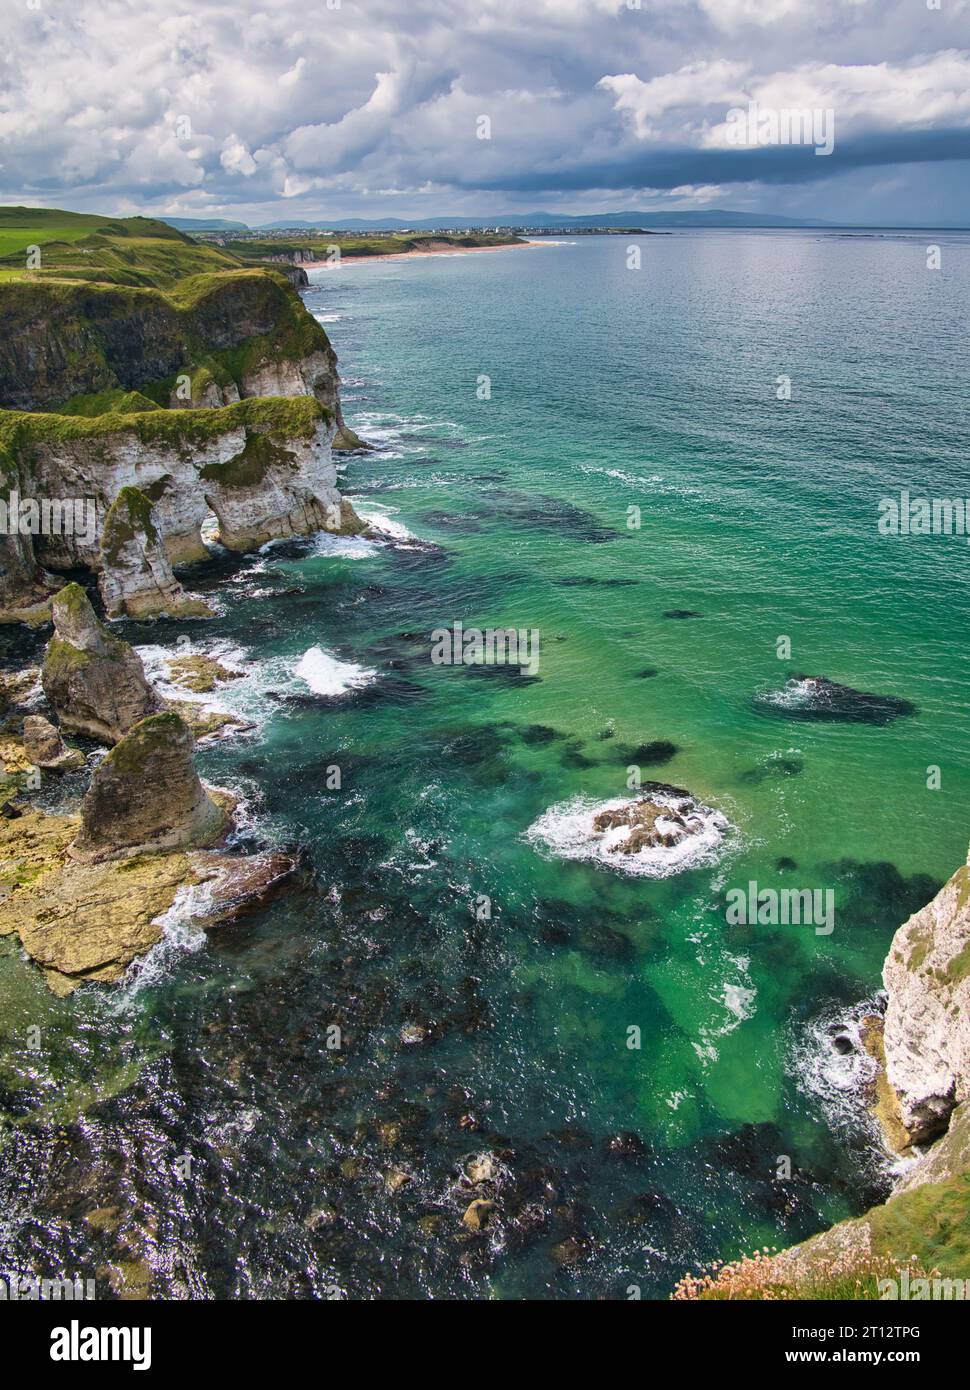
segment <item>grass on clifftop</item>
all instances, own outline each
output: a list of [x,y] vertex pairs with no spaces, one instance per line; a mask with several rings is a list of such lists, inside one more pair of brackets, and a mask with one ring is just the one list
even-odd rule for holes
[[[38,208],[0,207],[0,279],[7,281],[81,280],[96,283],[161,288],[171,287],[186,277],[200,273],[240,268],[239,259],[215,246],[195,242],[176,229],[153,219],[139,217],[119,219]],[[36,247],[40,265],[28,264],[28,249]]]
[[134,434],[142,444],[174,449],[199,448],[232,431],[245,430],[283,439],[311,438],[319,421],[330,419],[332,413],[312,396],[293,397],[251,397],[228,406],[209,409],[153,410],[131,414],[111,412],[93,417],[0,410],[0,463],[7,462],[37,446],[65,444],[74,441],[106,440],[113,435]]

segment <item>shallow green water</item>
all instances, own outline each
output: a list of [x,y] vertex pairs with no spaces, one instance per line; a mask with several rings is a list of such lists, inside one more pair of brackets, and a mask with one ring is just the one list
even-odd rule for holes
[[[943,272],[925,270],[925,238],[810,233],[688,233],[644,239],[642,269],[626,269],[626,238],[320,271],[306,301],[323,319],[341,358],[347,418],[380,449],[347,460],[344,486],[365,513],[407,528],[411,543],[304,543],[212,567],[204,582],[230,598],[216,623],[130,628],[131,641],[168,648],[180,634],[236,648],[247,673],[227,697],[260,723],[252,739],[204,751],[205,774],[253,796],[253,834],[304,847],[299,889],[195,950],[178,934],[128,990],[53,1004],[13,955],[0,962],[7,1042],[6,1109],[24,1117],[68,1080],[114,1091],[64,1130],[22,1124],[4,1148],[7,1260],[86,1269],[130,1246],[144,1253],[160,1295],[381,1296],[623,1297],[629,1283],[661,1298],[694,1262],[798,1239],[879,1196],[880,1160],[850,1081],[858,1059],[837,1057],[827,1031],[875,991],[891,932],[966,855],[970,807],[965,741],[969,667],[962,640],[968,593],[966,539],[879,537],[876,507],[884,494],[969,495],[966,314],[970,241],[942,233]],[[674,745],[642,774],[687,788],[731,823],[716,860],[660,880],[556,856],[525,834],[543,814],[578,795],[598,803],[624,796],[634,748],[661,741]],[[540,631],[538,680],[430,664],[430,632],[455,623]],[[913,702],[916,712],[884,725],[803,719],[754,697],[781,689],[793,670]],[[724,892],[748,883],[835,890],[835,927],[728,925]],[[466,1235],[454,1165],[484,1149],[502,1153],[498,1219],[485,1237]],[[360,688],[328,700],[293,673],[311,647],[362,669]],[[26,1057],[17,1040],[41,1010],[47,1050]],[[121,1227],[90,1233],[90,1207],[117,1207]],[[390,1194],[383,1175],[401,1166],[413,1177]],[[196,1159],[189,1180],[171,1167],[183,1152]],[[342,1052],[326,1050],[331,1024],[344,1028]],[[402,1044],[401,1028],[417,1022],[426,1041]],[[778,375],[791,377],[792,400],[775,399]],[[790,1157],[793,1180],[775,1180],[779,1157]]]

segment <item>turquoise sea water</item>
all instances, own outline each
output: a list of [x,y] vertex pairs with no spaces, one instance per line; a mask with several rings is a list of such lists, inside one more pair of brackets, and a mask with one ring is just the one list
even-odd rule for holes
[[[832,1036],[875,991],[891,933],[965,857],[970,819],[966,538],[879,536],[877,502],[886,495],[967,496],[970,240],[964,235],[810,233],[688,233],[640,239],[642,268],[627,268],[627,237],[598,237],[503,252],[362,264],[315,273],[306,303],[323,321],[341,358],[346,416],[377,449],[347,458],[342,485],[390,542],[309,540],[241,561],[216,558],[197,586],[223,595],[225,613],[213,623],[126,626],[151,663],[186,634],[201,649],[230,649],[245,673],[225,698],[258,722],[250,738],[201,750],[204,775],[248,794],[252,837],[302,848],[299,884],[262,911],[202,942],[181,926],[129,987],[56,1003],[12,951],[0,961],[5,1131],[0,1239],[4,1268],[108,1270],[142,1259],[158,1296],[623,1298],[631,1284],[658,1298],[699,1262],[796,1240],[879,1199],[886,1168],[858,1095],[859,1056],[832,1051]],[[627,766],[640,761],[645,776],[687,788],[731,827],[708,860],[663,879],[557,854],[528,831],[578,797],[590,806],[627,796]],[[430,663],[431,631],[454,624],[539,630],[538,679]],[[794,672],[818,675],[916,707],[891,723],[817,720],[769,699]],[[724,894],[748,884],[834,890],[835,927],[729,925]],[[462,1163],[485,1150],[497,1154],[496,1219],[481,1236],[463,1227]],[[31,641],[6,637],[6,664],[23,664]],[[23,1051],[25,1026],[40,1019],[44,1048]],[[926,270],[927,242],[942,245],[942,270]]]

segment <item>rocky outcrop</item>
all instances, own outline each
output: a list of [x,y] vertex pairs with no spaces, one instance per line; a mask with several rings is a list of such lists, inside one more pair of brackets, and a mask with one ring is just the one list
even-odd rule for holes
[[922,1144],[935,1138],[945,1129],[955,1106],[970,1099],[970,867],[963,865],[931,902],[907,921],[896,933],[884,967],[883,979],[888,996],[884,1033],[886,1075],[897,1101],[899,1117],[912,1143]]
[[25,951],[38,964],[50,989],[61,996],[88,982],[110,983],[121,979],[129,965],[163,939],[167,917],[183,901],[197,909],[187,914],[198,927],[209,930],[232,919],[242,910],[263,900],[294,870],[293,859],[278,853],[237,856],[198,851],[160,853],[104,862],[78,863],[68,853],[78,830],[78,818],[48,815],[29,809],[13,821],[0,820],[0,935],[17,935]]
[[705,827],[702,818],[696,814],[695,804],[691,798],[686,797],[681,801],[669,804],[645,798],[597,814],[593,820],[593,829],[598,834],[617,829],[629,829],[629,833],[611,847],[614,852],[628,854],[637,853],[644,849],[675,847],[689,836],[698,834]]
[[151,716],[136,724],[97,767],[81,808],[81,828],[69,852],[78,861],[93,861],[214,844],[225,834],[229,821],[225,804],[221,805],[205,790],[192,761],[194,738],[179,714],[172,711]]
[[43,690],[63,729],[111,744],[117,743],[137,722],[162,709],[162,701],[148,681],[139,657],[127,643],[109,633],[97,618],[82,587],[72,583],[57,594],[51,606],[55,632],[46,650],[42,673]]
[[107,513],[100,544],[101,562],[98,584],[108,618],[200,617],[211,616],[213,611],[202,598],[187,593],[176,579],[155,520],[151,498],[137,488],[126,485],[118,494]]
[[916,1279],[929,1282],[910,1298],[953,1297],[944,1290],[932,1293],[933,1280],[970,1279],[970,866],[964,864],[930,902],[897,930],[884,966],[883,979],[888,997],[885,1018],[870,1017],[863,1032],[866,1049],[880,1068],[871,1091],[888,1146],[916,1160],[903,1170],[889,1199],[858,1218],[842,1222],[796,1246],[773,1255],[757,1254],[697,1277],[687,1275],[675,1291],[675,1298],[898,1298],[904,1270],[908,1288]]
[[84,766],[84,757],[78,750],[67,748],[58,729],[41,715],[29,715],[24,718],[23,733],[24,752],[32,765],[41,769],[59,772],[76,770]]

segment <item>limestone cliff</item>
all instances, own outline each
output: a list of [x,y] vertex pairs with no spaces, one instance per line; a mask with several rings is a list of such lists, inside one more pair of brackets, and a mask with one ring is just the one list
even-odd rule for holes
[[[252,398],[217,409],[111,412],[92,418],[0,411],[0,454],[16,455],[22,472],[30,475],[23,492],[61,504],[67,517],[75,499],[83,499],[94,524],[63,526],[54,534],[16,537],[24,549],[7,578],[7,607],[18,592],[36,597],[40,571],[86,568],[99,574],[110,616],[205,613],[201,603],[188,603],[170,568],[208,557],[201,533],[203,523],[214,514],[221,544],[245,552],[270,540],[322,530],[347,531],[360,524],[337,488],[330,444],[336,424],[332,412],[310,395],[293,398]],[[129,491],[122,506],[115,505],[128,488],[143,494],[142,502]]]
[[[0,621],[31,618],[51,587],[48,572],[83,566],[98,574],[110,616],[204,615],[203,605],[185,595],[170,568],[207,557],[199,528],[214,512],[224,545],[246,551],[269,540],[321,529],[352,530],[359,524],[337,490],[331,449],[361,444],[342,420],[336,357],[329,340],[286,276],[274,269],[245,267],[233,256],[202,248],[152,223],[129,231],[119,222],[92,239],[61,268],[0,280],[0,480],[3,497],[34,498],[60,511],[56,525],[27,524],[0,539]],[[125,489],[138,489],[149,506],[127,494],[120,510],[115,504]],[[83,526],[70,509],[85,508]]]
[[108,509],[100,541],[100,559],[99,588],[108,618],[127,616],[132,618],[210,616],[213,610],[199,597],[186,593],[174,575],[170,559],[157,526],[151,498],[136,487],[124,486]]
[[955,1106],[970,1100],[970,867],[963,865],[929,904],[897,930],[882,975],[888,996],[884,1033],[886,1075],[897,1101],[899,1117],[912,1142],[921,1144],[934,1139],[946,1128]]

